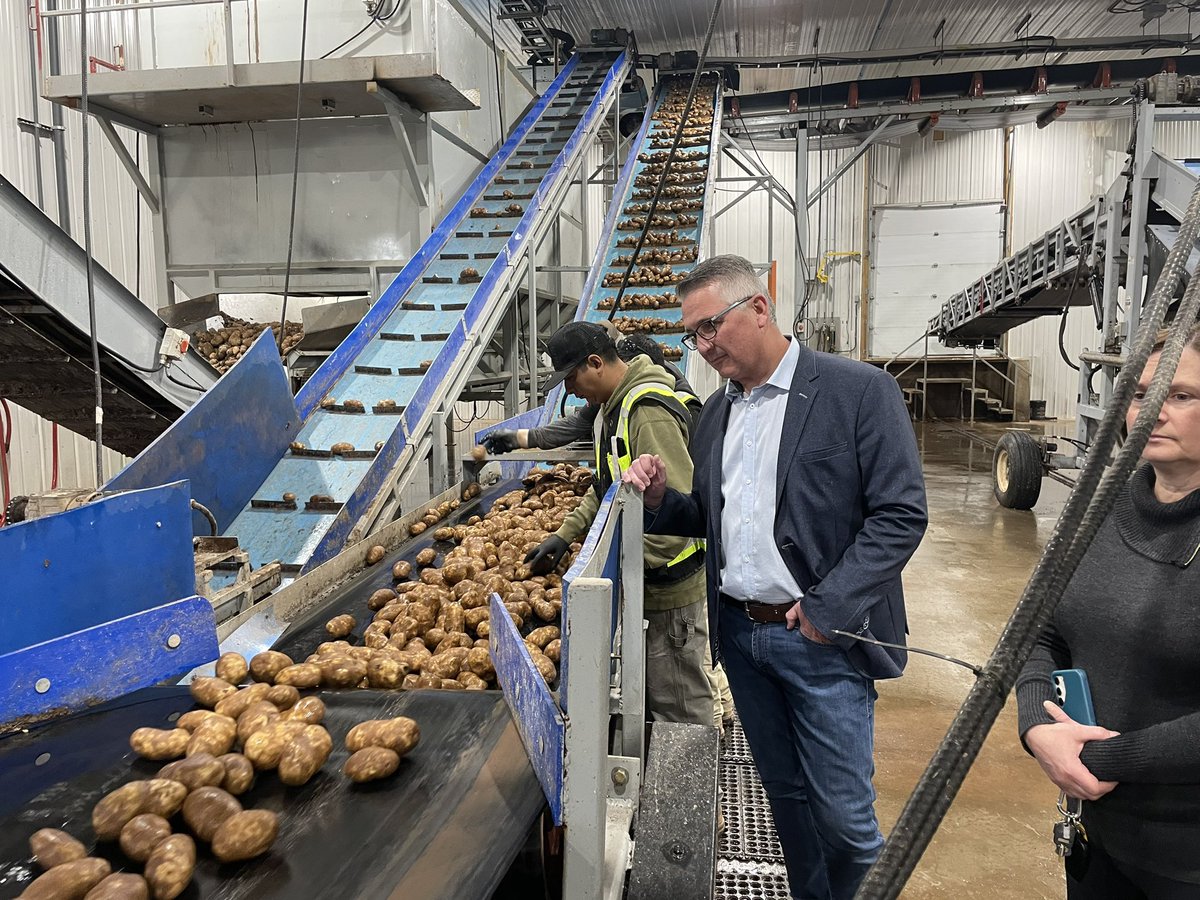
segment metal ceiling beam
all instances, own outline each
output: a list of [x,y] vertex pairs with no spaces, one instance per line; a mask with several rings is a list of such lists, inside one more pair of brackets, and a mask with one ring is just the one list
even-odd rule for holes
[[807,199],[807,207],[811,208],[823,194],[831,188],[863,155],[885,129],[895,120],[896,116],[892,115],[885,118],[830,174],[825,180]]
[[1200,44],[1186,32],[1160,35],[1135,35],[1106,38],[1075,38],[1071,39],[1031,38],[1025,40],[927,47],[901,51],[893,49],[812,54],[801,56],[753,57],[708,57],[706,66],[736,65],[741,68],[812,68],[927,61],[1004,56],[1020,57],[1046,53],[1097,52],[1146,52],[1152,50],[1174,50],[1187,51],[1200,49]]

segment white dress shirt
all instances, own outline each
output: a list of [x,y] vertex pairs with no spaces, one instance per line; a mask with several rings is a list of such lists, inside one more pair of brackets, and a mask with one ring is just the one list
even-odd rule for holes
[[798,344],[790,338],[788,348],[769,380],[746,393],[733,381],[725,386],[731,405],[722,453],[722,488],[724,503],[720,527],[725,561],[720,575],[720,591],[735,599],[768,603],[794,603],[803,593],[785,564],[775,542],[774,531],[777,466],[781,435],[791,384],[799,358]]

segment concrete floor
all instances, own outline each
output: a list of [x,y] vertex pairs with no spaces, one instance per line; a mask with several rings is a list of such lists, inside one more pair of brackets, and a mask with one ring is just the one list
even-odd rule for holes
[[[911,644],[979,664],[987,659],[1025,585],[1065,501],[1068,488],[1044,478],[1041,498],[1033,511],[1007,510],[997,504],[991,492],[991,449],[944,425],[931,424],[919,427],[918,438],[925,466],[930,518],[927,535],[904,575]],[[1010,697],[958,796],[902,895],[906,898],[956,898],[960,900],[1030,900],[1064,897],[1062,871],[1049,838],[1057,792],[1018,743],[1015,728],[1015,704]],[[880,683],[876,719],[877,809],[886,835],[975,679],[969,670],[913,653],[903,679]],[[1001,430],[978,425],[975,431],[995,441]]]

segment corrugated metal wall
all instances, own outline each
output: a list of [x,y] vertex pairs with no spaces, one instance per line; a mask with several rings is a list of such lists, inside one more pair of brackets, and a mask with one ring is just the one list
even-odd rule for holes
[[[40,160],[43,208],[52,219],[59,221],[56,197],[53,148],[49,140],[17,128],[17,118],[35,119],[32,58],[25,4],[4,4],[0,6],[0,86],[0,173],[36,202],[39,198],[37,165]],[[90,128],[93,251],[95,258],[129,289],[151,302],[147,295],[155,281],[152,243],[144,240],[140,260],[136,233],[140,199],[131,181],[98,127]],[[10,402],[13,415],[10,479],[14,495],[49,488],[51,484],[52,441],[50,423]],[[82,164],[81,115],[68,110],[64,113],[69,205],[68,230],[82,242]],[[60,428],[59,487],[94,487],[94,442]],[[92,48],[111,47],[114,41],[109,27],[100,27],[94,35]],[[111,450],[104,453],[106,476],[117,471],[125,459]],[[36,100],[36,119],[45,125],[51,122],[50,103]],[[117,127],[132,155],[135,151],[135,132]],[[142,228],[149,228],[149,213],[141,206]],[[77,44],[64,46],[63,54],[78,54]],[[139,262],[142,291],[138,291]]]

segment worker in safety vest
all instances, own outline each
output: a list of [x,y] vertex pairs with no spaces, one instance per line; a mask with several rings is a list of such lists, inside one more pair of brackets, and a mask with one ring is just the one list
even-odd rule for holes
[[[594,424],[596,455],[595,488],[565,520],[559,530],[528,554],[525,561],[536,574],[555,570],[572,541],[582,537],[593,521],[603,495],[633,458],[649,452],[668,460],[671,484],[686,492],[691,488],[692,470],[688,447],[691,417],[685,402],[674,390],[674,378],[643,355],[626,362],[619,358],[615,343],[603,327],[595,323],[573,322],[558,330],[546,345],[554,371],[546,390],[562,382],[568,392],[600,408]],[[657,720],[712,725],[716,696],[705,665],[708,634],[703,543],[690,538],[646,535],[645,542],[644,606],[647,623],[646,705],[648,713]]]

